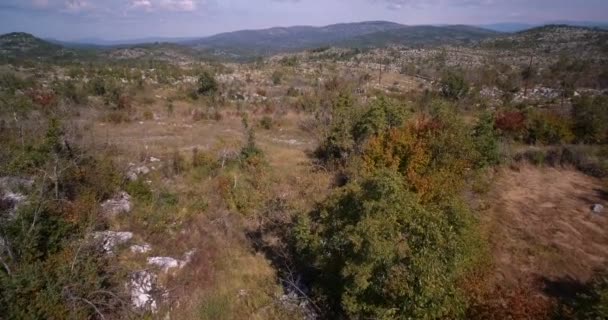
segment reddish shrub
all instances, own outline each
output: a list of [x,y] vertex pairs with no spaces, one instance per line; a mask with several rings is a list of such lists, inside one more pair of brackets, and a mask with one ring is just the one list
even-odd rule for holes
[[26,94],[33,100],[31,101],[38,105],[43,107],[47,107],[55,105],[57,101],[55,93],[51,91],[45,90],[36,89],[32,89]]
[[552,319],[555,313],[557,305],[555,301],[544,296],[541,293],[528,285],[523,285],[510,289],[498,287],[490,293],[483,296],[470,307],[467,318],[480,320],[501,319],[523,320],[532,319]]
[[495,127],[499,130],[510,133],[514,133],[521,132],[525,130],[526,124],[526,119],[525,115],[521,112],[517,111],[507,111],[497,115],[495,121]]

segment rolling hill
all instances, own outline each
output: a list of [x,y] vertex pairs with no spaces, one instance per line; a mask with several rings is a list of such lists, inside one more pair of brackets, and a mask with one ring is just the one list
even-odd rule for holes
[[210,51],[220,55],[230,55],[234,56],[251,55],[266,55],[325,46],[358,47],[380,47],[390,45],[422,46],[427,45],[467,43],[497,36],[499,32],[477,27],[459,25],[449,26],[408,26],[386,21],[371,21],[369,22],[336,24],[322,27],[302,26],[256,30],[248,30],[226,33],[181,43],[199,50]]
[[193,40],[182,41],[178,43],[158,43],[111,46],[92,46],[54,41],[46,41],[25,33],[12,33],[0,36],[0,54],[3,59],[52,59],[56,60],[80,58],[84,59],[97,58],[118,60],[131,59],[148,59],[172,62],[183,62],[197,60],[202,57],[210,57],[234,59],[245,59],[257,56],[266,56],[279,53],[292,52],[328,46],[351,48],[372,48],[396,45],[411,47],[424,47],[446,45],[474,46],[487,49],[499,49],[512,50],[533,48],[562,51],[584,47],[594,49],[588,52],[604,52],[608,46],[608,32],[597,28],[574,27],[563,25],[553,25],[534,28],[514,33],[503,33],[478,27],[462,25],[434,26],[406,26],[390,22],[372,21],[367,22],[339,24],[322,27],[301,26],[230,32]]

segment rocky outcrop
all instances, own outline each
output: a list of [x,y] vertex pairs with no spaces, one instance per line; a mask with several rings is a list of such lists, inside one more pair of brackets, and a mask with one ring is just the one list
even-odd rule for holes
[[127,177],[130,181],[134,181],[138,179],[141,175],[142,176],[146,175],[152,171],[148,167],[144,165],[142,166],[134,166],[130,168],[129,169],[127,173]]
[[157,288],[156,287],[157,277],[155,274],[148,271],[140,271],[131,275],[129,286],[130,293],[133,306],[139,310],[155,312],[157,309],[157,302],[153,295]]
[[160,269],[164,272],[168,272],[170,270],[175,268],[180,269],[189,263],[190,263],[194,254],[194,251],[190,251],[183,255],[183,259],[177,259],[170,257],[149,257],[147,260],[148,264],[156,267]]
[[105,201],[101,204],[102,212],[105,216],[113,217],[117,215],[131,212],[132,208],[131,196],[127,192],[122,191],[112,198]]
[[133,234],[134,233],[130,232],[103,231],[93,233],[93,239],[98,242],[106,253],[115,253],[114,251],[116,247],[127,243],[133,238]]
[[130,247],[131,252],[137,254],[141,254],[146,253],[152,250],[152,248],[149,244],[145,243],[144,244],[138,245],[134,245]]

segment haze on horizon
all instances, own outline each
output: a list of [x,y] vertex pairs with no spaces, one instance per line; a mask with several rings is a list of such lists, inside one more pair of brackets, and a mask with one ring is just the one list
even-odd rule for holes
[[564,20],[575,21],[605,21],[608,13],[608,1],[601,0],[374,0],[157,0],[0,0],[0,33],[20,31],[32,33],[41,37],[69,40],[92,38],[111,40],[119,40],[152,37],[196,37],[243,29],[255,29],[279,26],[308,25],[326,25],[336,23],[375,20],[386,20],[410,25],[423,24],[460,24],[477,25],[504,22],[512,22],[538,24],[543,22]]

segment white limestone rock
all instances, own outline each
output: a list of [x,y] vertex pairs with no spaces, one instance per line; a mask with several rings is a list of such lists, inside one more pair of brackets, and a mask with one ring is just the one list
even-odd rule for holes
[[104,201],[101,206],[103,214],[107,216],[115,216],[120,214],[127,213],[131,212],[132,208],[131,196],[127,192],[121,191],[115,196],[111,199]]

